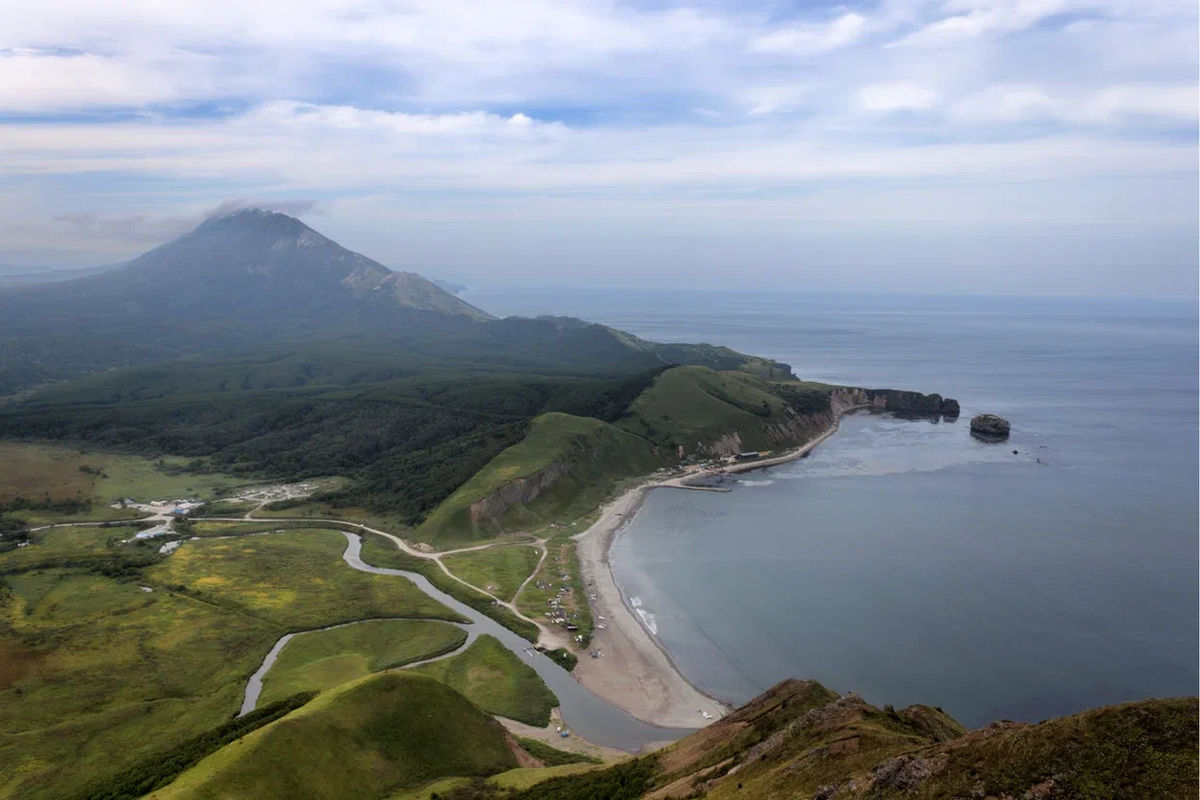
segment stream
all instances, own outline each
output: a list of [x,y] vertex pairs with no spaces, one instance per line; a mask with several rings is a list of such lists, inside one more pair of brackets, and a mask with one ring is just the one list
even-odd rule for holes
[[[672,741],[691,733],[694,729],[663,728],[645,723],[586,689],[559,665],[535,649],[532,644],[493,620],[436,588],[423,575],[403,570],[376,567],[366,564],[361,557],[362,540],[358,535],[342,531],[348,542],[342,559],[350,566],[362,572],[406,578],[427,595],[470,620],[470,624],[453,623],[468,631],[468,638],[460,648],[433,658],[404,665],[409,667],[461,653],[479,635],[486,634],[495,638],[538,674],[558,699],[562,722],[576,734],[591,743],[635,753],[650,744]],[[299,631],[283,635],[269,651],[262,664],[250,679],[246,688],[241,715],[253,710],[261,693],[263,680],[286,645],[292,638],[313,631]],[[356,623],[350,622],[313,630],[326,630]]]

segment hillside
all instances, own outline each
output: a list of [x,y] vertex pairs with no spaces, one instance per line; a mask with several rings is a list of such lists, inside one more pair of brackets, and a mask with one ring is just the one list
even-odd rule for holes
[[421,785],[443,776],[490,775],[519,765],[508,736],[499,724],[453,690],[429,678],[401,671],[368,677],[326,693],[305,706],[227,746],[200,762],[168,787],[148,795],[161,800],[192,798],[316,798],[382,797],[397,790]]
[[[839,696],[814,682],[791,680],[781,683],[727,717],[650,756],[597,772],[550,780],[514,796],[522,800],[563,800],[604,797],[613,800],[688,798],[775,800],[854,800],[990,798],[994,800],[1093,798],[1097,800],[1179,800],[1198,797],[1196,699],[1150,700],[1098,709],[1033,725],[1001,722],[968,733],[939,709],[922,706],[878,709],[852,694]],[[462,799],[506,796],[486,791],[460,795]]]

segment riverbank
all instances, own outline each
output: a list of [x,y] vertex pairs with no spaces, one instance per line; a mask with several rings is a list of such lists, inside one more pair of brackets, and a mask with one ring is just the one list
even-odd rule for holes
[[616,535],[633,519],[650,491],[657,488],[689,489],[690,482],[719,474],[738,473],[769,467],[802,458],[839,429],[841,413],[832,425],[815,439],[780,456],[711,469],[694,470],[687,475],[634,487],[604,507],[595,523],[576,537],[578,554],[595,621],[607,627],[595,630],[590,647],[601,652],[600,658],[582,657],[573,674],[588,689],[647,723],[669,727],[700,727],[727,714],[732,707],[702,692],[683,676],[652,632],[648,630],[622,594],[610,569],[609,554]]

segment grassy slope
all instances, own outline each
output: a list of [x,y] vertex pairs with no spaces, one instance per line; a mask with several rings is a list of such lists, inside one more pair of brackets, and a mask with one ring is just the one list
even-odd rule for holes
[[540,557],[540,552],[537,548],[523,545],[514,545],[467,552],[447,556],[442,560],[450,570],[463,579],[505,600],[512,600],[521,584],[532,572],[537,565]]
[[[344,540],[338,532],[300,532],[245,539],[189,542],[159,566],[140,567],[147,549],[111,543],[130,531],[81,529],[50,532],[45,541],[0,556],[0,570],[8,571],[0,589],[0,797],[60,797],[213,728],[238,709],[245,681],[278,636],[287,631],[374,616],[447,616],[451,614],[401,579],[358,573],[340,562]],[[34,569],[42,557],[71,568]],[[154,592],[142,592],[138,584],[154,586]],[[98,569],[124,576],[115,580]]]
[[260,704],[268,704],[300,692],[329,689],[371,673],[439,655],[461,646],[467,636],[465,631],[442,622],[401,620],[379,620],[365,622],[325,631],[316,631],[295,637],[287,644],[265,679]]
[[[743,449],[763,450],[800,443],[781,436],[780,425],[787,421],[786,402],[780,385],[742,372],[717,372],[704,367],[680,367],[663,372],[654,383],[633,402],[628,416],[617,423],[620,427],[672,448],[682,446],[686,455],[705,450],[720,436],[736,432],[740,435]],[[792,382],[787,385],[794,391],[812,391],[818,401],[827,388],[821,385]],[[827,400],[821,405],[828,409]]]
[[[415,538],[443,545],[493,535],[503,530],[534,530],[556,521],[586,513],[602,501],[620,478],[647,472],[659,465],[658,457],[648,442],[597,419],[558,413],[551,413],[536,417],[526,437],[517,444],[504,450],[444,501],[414,533]],[[530,502],[516,503],[496,519],[471,520],[470,506],[516,481],[530,479],[554,465],[562,465],[567,473]]]
[[558,704],[557,699],[532,669],[491,636],[481,636],[463,653],[443,660],[416,667],[412,671],[432,677],[450,686],[487,711],[539,727],[549,724],[551,710]]
[[488,775],[517,766],[501,726],[453,690],[421,676],[405,673],[388,673],[368,678],[325,694],[312,703],[218,751],[167,787],[149,796],[160,800],[192,798],[316,798],[379,797],[406,787],[415,787],[446,775]]
[[[647,797],[656,799],[693,797],[774,800],[815,797],[842,800],[949,800],[966,797],[1113,800],[1162,800],[1197,797],[1197,729],[1195,699],[1151,700],[1099,709],[1034,725],[1001,723],[968,733],[937,709],[918,705],[898,711],[872,707],[853,695],[839,697],[813,682],[785,681],[718,722],[656,753],[651,769],[639,773],[636,782],[618,779],[638,761],[565,780],[549,781],[516,796],[520,800],[551,800],[596,796]],[[611,795],[619,783],[625,794]]]

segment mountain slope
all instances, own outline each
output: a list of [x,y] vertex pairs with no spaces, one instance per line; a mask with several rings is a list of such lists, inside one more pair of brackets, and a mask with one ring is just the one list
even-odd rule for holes
[[923,706],[877,709],[853,694],[839,696],[814,682],[790,680],[781,683],[723,719],[650,756],[606,770],[548,781],[515,796],[521,800],[554,800],[583,797],[636,798],[744,798],[756,800],[901,800],[956,800],[970,798],[1046,800],[1180,800],[1197,797],[1197,731],[1195,698],[1145,701],[1102,708],[1034,725],[1002,722],[968,733],[939,709]]
[[156,248],[118,268],[79,279],[0,292],[0,394],[36,383],[110,368],[171,359],[200,352],[259,345],[273,340],[314,341],[366,335],[394,338],[420,333],[461,331],[491,317],[414,273],[395,273],[380,264],[340,246],[290,216],[258,210],[243,210],[204,221],[196,230]]
[[[340,342],[337,358],[365,353],[402,371],[437,366],[624,375],[672,363],[700,364],[720,369],[752,368],[765,373],[789,374],[787,366],[710,345],[656,344],[601,325],[560,317],[495,319],[414,272],[397,272],[341,246],[288,215],[254,209],[244,209],[207,220],[191,232],[115,268],[78,279],[0,291],[0,397],[46,382],[122,367],[166,362],[198,355],[223,360],[260,357],[264,351],[287,355]],[[319,351],[305,361],[323,357]]]

